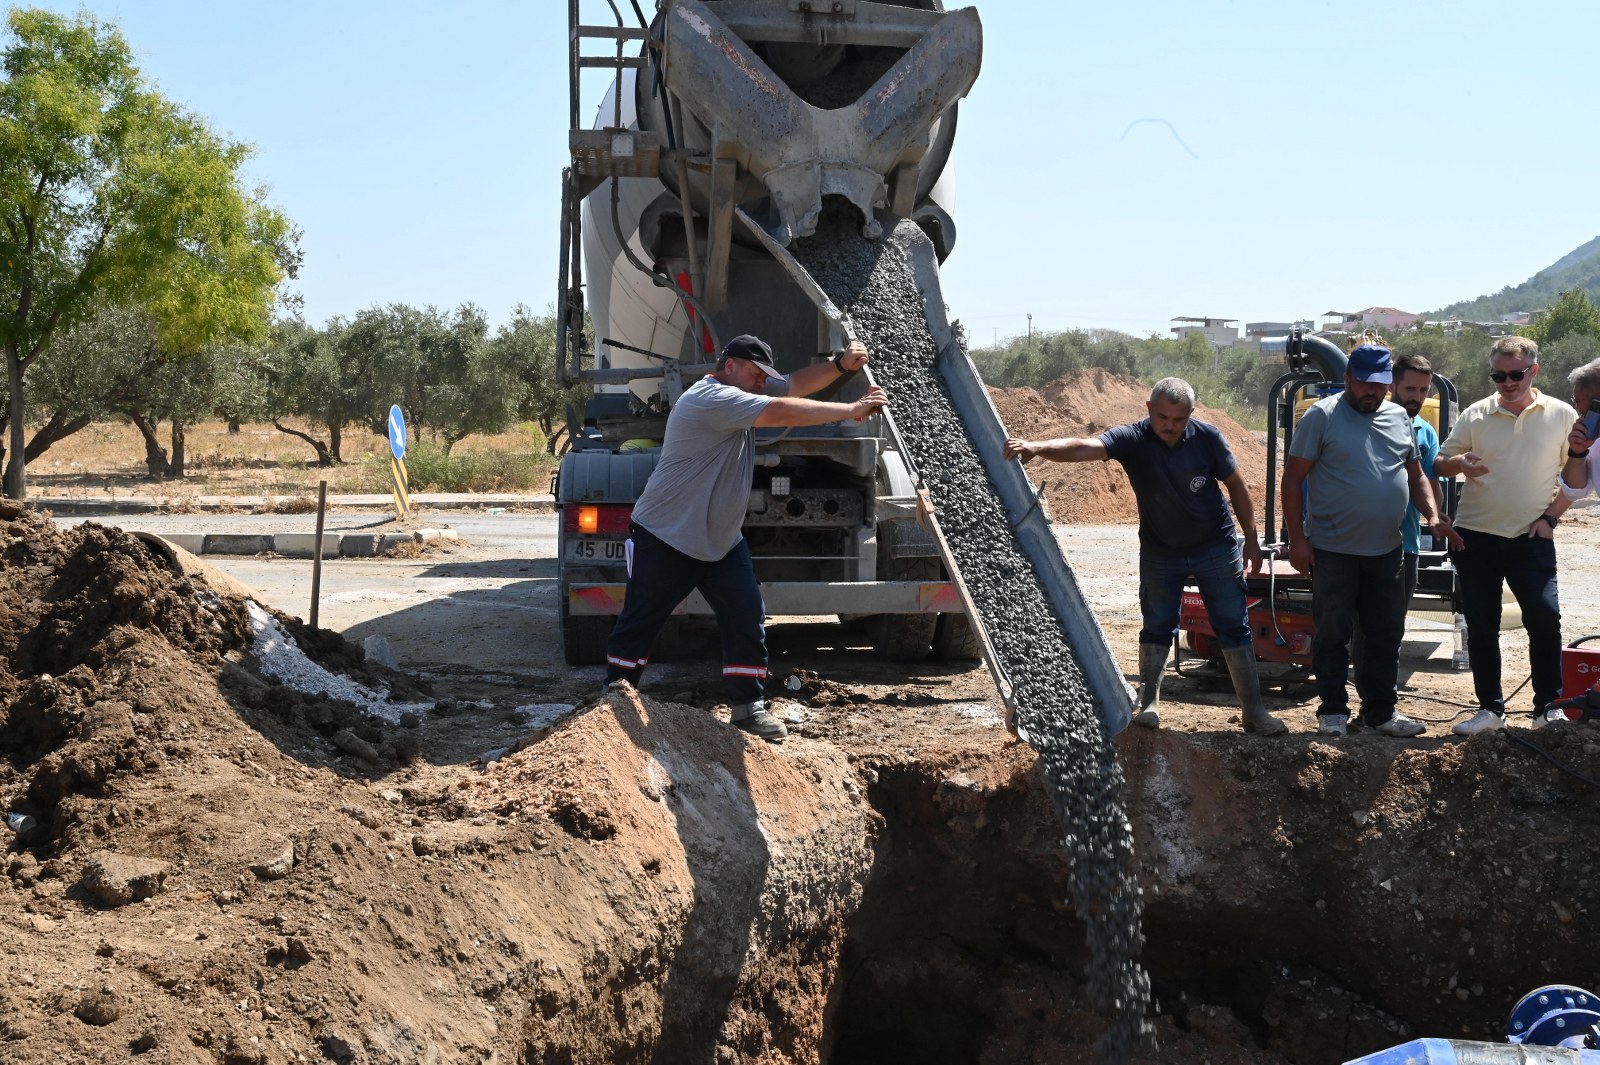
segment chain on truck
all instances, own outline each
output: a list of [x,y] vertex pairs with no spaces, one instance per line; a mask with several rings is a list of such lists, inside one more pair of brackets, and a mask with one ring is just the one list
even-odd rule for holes
[[[845,337],[764,245],[808,235],[824,194],[850,198],[870,225],[875,207],[917,220],[944,260],[956,238],[943,179],[955,131],[956,103],[977,75],[982,34],[972,11],[946,13],[940,3],[773,0],[667,0],[654,12],[568,0],[571,165],[563,174],[557,353],[558,385],[590,385],[593,394],[581,415],[570,414],[571,446],[557,473],[562,644],[569,664],[601,663],[626,580],[625,544],[632,508],[656,463],[668,413],[686,386],[711,369],[725,336],[755,331],[771,344],[780,370],[788,373],[843,347]],[[975,639],[932,537],[915,521],[916,485],[894,435],[876,415],[859,423],[756,432],[757,465],[744,527],[769,614],[860,619],[875,650],[886,657],[976,657]],[[913,106],[891,112],[893,123],[865,124],[853,104],[888,78]],[[579,97],[588,70],[607,80],[596,122],[581,123]],[[653,658],[670,657],[678,618],[665,629]],[[697,592],[679,608],[679,615],[710,614]],[[832,398],[849,401],[866,386],[849,380]],[[901,61],[932,34],[940,44]],[[580,15],[608,9],[609,17],[587,25]],[[586,316],[599,343],[589,347]]]

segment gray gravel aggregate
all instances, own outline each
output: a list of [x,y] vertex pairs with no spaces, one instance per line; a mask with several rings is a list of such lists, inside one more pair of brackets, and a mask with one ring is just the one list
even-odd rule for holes
[[1019,728],[1038,753],[1063,829],[1063,847],[1072,860],[1071,882],[1092,962],[1087,976],[1090,999],[1109,1022],[1099,1047],[1106,1062],[1124,1062],[1151,1041],[1148,976],[1135,960],[1142,946],[1140,891],[1135,880],[1131,826],[1120,801],[1122,774],[1064,629],[1040,587],[1039,573],[1019,547],[992,483],[935,367],[937,353],[909,262],[914,255],[933,255],[926,237],[912,221],[901,221],[876,242],[863,239],[855,213],[831,200],[815,235],[795,242],[793,251],[837,305],[846,310],[871,352],[873,371],[888,394],[903,440],[936,506],[939,520],[989,635],[1013,685]]

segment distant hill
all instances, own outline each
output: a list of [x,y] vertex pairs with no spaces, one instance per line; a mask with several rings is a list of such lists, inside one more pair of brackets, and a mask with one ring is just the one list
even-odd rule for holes
[[1492,321],[1510,313],[1548,307],[1563,290],[1583,288],[1594,302],[1600,303],[1600,237],[1596,237],[1566,255],[1521,284],[1503,288],[1499,293],[1452,304],[1428,315],[1430,319],[1455,316],[1471,321]]

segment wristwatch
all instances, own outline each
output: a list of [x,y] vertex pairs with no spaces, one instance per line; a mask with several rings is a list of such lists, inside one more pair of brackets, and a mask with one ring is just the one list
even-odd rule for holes
[[1580,459],[1586,458],[1588,454],[1588,450],[1582,451],[1576,451],[1569,446],[1567,453],[1569,458]]
[[840,351],[833,354],[832,361],[837,371],[841,374],[850,374],[858,372],[859,368],[855,369],[850,369],[846,368],[842,360],[846,352]]
[[1548,524],[1552,529],[1556,528],[1559,523],[1559,519],[1547,513],[1543,513],[1535,520],[1542,520]]

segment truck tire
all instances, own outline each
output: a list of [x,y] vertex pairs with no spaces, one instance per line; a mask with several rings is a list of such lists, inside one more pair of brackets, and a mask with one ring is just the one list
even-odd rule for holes
[[951,661],[967,661],[978,660],[981,656],[980,644],[976,633],[965,614],[949,613],[940,615],[933,638],[933,654],[936,659]]
[[574,616],[569,613],[568,600],[563,592],[560,604],[560,624],[564,656],[567,664],[577,666],[603,664],[606,660],[606,648],[615,620],[608,616]]
[[[873,650],[878,657],[900,661],[913,661],[927,658],[931,651],[939,614],[895,614],[873,615],[870,630]],[[884,579],[897,581],[910,580],[939,581],[943,570],[939,559],[930,557],[907,557],[889,560],[887,566],[880,564],[880,573]]]

